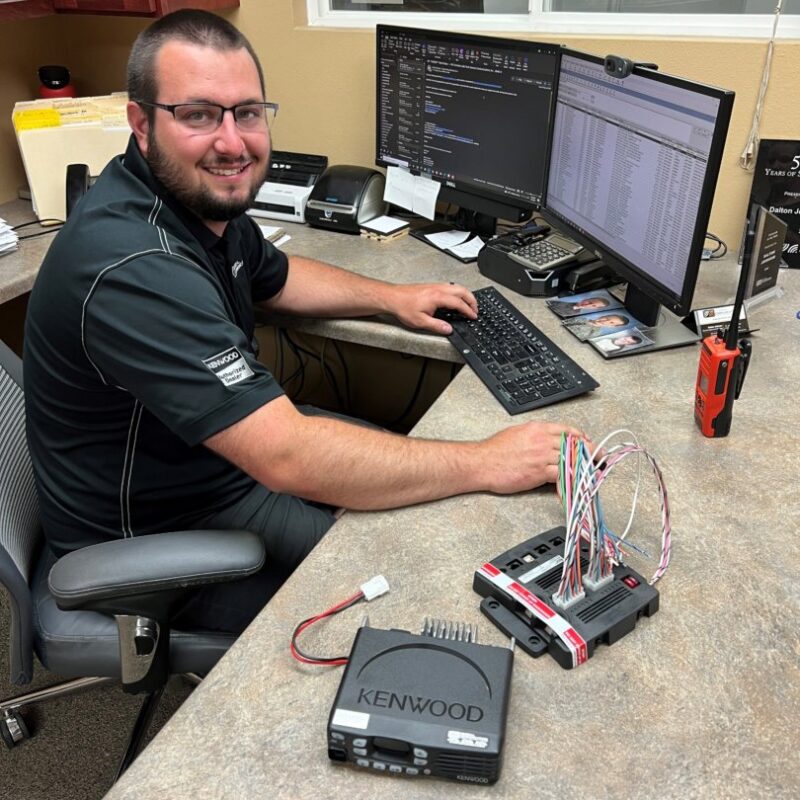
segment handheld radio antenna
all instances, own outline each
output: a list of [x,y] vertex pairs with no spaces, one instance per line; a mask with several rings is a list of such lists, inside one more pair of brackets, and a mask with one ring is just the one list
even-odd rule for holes
[[755,237],[754,220],[749,220],[745,238],[741,269],[732,315],[725,341],[725,345],[728,350],[734,350],[738,345],[740,314],[744,299],[745,289],[751,261],[753,254],[753,242]]

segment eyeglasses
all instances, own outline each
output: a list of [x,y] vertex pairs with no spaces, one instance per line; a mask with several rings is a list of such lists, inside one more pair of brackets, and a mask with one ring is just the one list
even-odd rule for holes
[[235,123],[240,130],[248,132],[257,132],[266,130],[273,123],[278,111],[279,104],[270,102],[248,103],[227,107],[211,103],[194,103],[166,104],[135,101],[140,105],[164,110],[170,112],[181,126],[195,133],[212,133],[220,126],[226,111],[232,112]]

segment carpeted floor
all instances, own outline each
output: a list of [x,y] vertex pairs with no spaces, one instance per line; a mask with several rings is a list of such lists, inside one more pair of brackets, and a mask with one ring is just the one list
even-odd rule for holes
[[[104,795],[110,787],[141,702],[141,697],[127,695],[117,686],[110,684],[86,692],[43,702],[25,711],[23,715],[33,734],[32,738],[10,751],[0,742],[0,798],[7,800],[96,800]],[[33,683],[24,688],[10,685],[8,667],[9,611],[7,594],[0,588],[0,699],[4,700],[27,691],[60,682],[59,678],[49,673],[38,664]],[[174,678],[164,694],[151,730],[151,735],[158,731],[191,691],[191,687],[179,678]]]

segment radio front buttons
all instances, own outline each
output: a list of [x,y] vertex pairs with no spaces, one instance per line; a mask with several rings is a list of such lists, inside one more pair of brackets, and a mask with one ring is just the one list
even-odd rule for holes
[[428,764],[427,759],[419,758],[414,758],[412,763],[416,766],[423,766]]
[[367,754],[367,748],[355,747],[353,749],[353,753],[358,756],[366,756]]
[[398,774],[403,772],[403,768],[401,766],[397,765],[390,765],[388,770],[392,773]]
[[406,774],[411,775],[417,775],[419,774],[419,770],[417,768],[413,767],[407,767],[406,770]]
[[337,732],[331,732],[330,735],[331,739],[334,739],[339,741],[343,741],[345,740],[345,736],[341,733]]
[[428,752],[422,748],[414,747],[413,750],[413,756],[420,758],[428,758]]
[[369,767],[369,761],[366,759],[360,758],[356,760],[356,764],[360,767]]
[[363,748],[367,746],[367,740],[364,738],[353,738],[352,743],[353,747]]
[[384,771],[386,768],[386,764],[382,762],[376,761],[374,761],[372,765],[374,769],[381,771]]

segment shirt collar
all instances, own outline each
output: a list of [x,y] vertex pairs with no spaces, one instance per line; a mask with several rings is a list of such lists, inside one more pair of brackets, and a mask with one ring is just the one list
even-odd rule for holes
[[[212,232],[201,220],[174,197],[155,176],[140,150],[134,136],[131,135],[124,159],[124,166],[154,192],[178,218],[204,249],[208,251],[218,245],[226,238],[225,234],[221,237]],[[231,227],[229,224],[226,228],[226,234]]]

